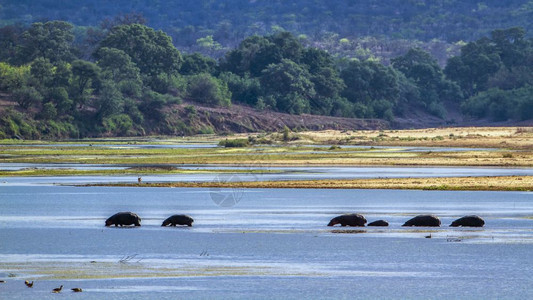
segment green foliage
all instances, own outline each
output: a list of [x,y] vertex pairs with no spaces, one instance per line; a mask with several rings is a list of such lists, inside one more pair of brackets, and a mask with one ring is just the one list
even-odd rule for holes
[[375,117],[384,118],[386,115],[389,120],[392,116],[392,111],[400,96],[400,89],[398,75],[391,67],[386,67],[379,63],[371,61],[359,62],[361,61],[351,61],[348,65],[341,73],[341,77],[346,85],[346,89],[344,89],[341,95],[354,104],[353,109],[353,116],[358,117],[370,118]]
[[131,130],[133,126],[133,122],[129,115],[123,114],[117,114],[119,115],[114,115],[103,119],[102,122],[104,128],[105,128],[106,132],[115,135],[119,135],[119,136],[127,134],[129,130]]
[[260,79],[262,87],[267,94],[274,95],[277,99],[277,108],[281,111],[293,114],[310,113],[310,104],[309,99],[316,95],[313,84],[310,79],[311,76],[305,68],[288,59],[284,59],[278,64],[271,64],[263,71]]
[[219,146],[229,148],[242,147],[246,147],[250,146],[249,140],[247,139],[234,139],[230,140],[226,139],[225,140],[221,140],[218,145]]
[[54,120],[57,116],[57,110],[54,104],[50,102],[44,104],[42,109],[40,113],[40,118],[47,120]]
[[533,118],[533,86],[527,86],[522,88],[507,91],[498,89],[492,89],[482,92],[477,95],[470,98],[463,103],[461,107],[465,114],[480,118],[486,117],[496,121],[505,121],[509,119],[527,120]]
[[73,76],[72,80],[71,89],[69,93],[73,98],[76,104],[82,107],[87,101],[89,97],[92,93],[93,89],[97,88],[99,83],[100,77],[100,68],[95,64],[87,61],[81,60],[75,60],[72,64],[72,68],[71,68]]
[[159,122],[163,121],[165,118],[163,111],[163,109],[166,103],[166,100],[164,96],[156,92],[150,90],[146,90],[142,97],[141,103],[138,107],[139,111],[143,114],[146,119],[150,119]]
[[40,137],[39,130],[38,132],[37,127],[33,121],[26,119],[24,115],[14,110],[6,110],[0,118],[0,128],[2,128],[3,134],[6,137],[12,138],[37,139]]
[[173,46],[171,38],[160,30],[158,31],[144,25],[138,24],[131,24],[129,25],[122,25],[114,27],[105,39],[101,41],[100,46],[96,53],[97,57],[101,48],[106,47],[121,50],[130,57],[132,62],[139,68],[141,74],[145,75],[149,80],[163,73],[168,75],[177,74],[180,68],[182,61],[181,53]]
[[21,88],[14,91],[13,92],[12,96],[15,101],[20,107],[24,109],[28,109],[33,106],[35,106],[41,102],[43,98],[43,96],[34,88],[30,86],[26,86]]
[[105,81],[102,85],[100,96],[96,98],[94,105],[96,109],[96,116],[97,120],[102,120],[110,116],[118,114],[123,111],[123,100],[122,95],[113,83],[109,81]]
[[441,118],[445,118],[446,114],[446,110],[443,104],[445,102],[458,102],[462,99],[462,95],[458,86],[454,83],[446,79],[442,70],[435,59],[426,52],[419,48],[415,48],[409,50],[405,55],[391,60],[393,67],[405,75],[407,80],[399,81],[406,86],[400,89],[411,95],[404,94],[400,96],[413,104],[420,102],[426,108],[428,112]]
[[55,88],[49,89],[49,94],[48,92],[47,98],[50,102],[55,104],[54,106],[56,109],[58,114],[61,115],[67,114],[71,112],[74,103],[73,102],[69,97],[67,90],[63,87],[59,87]]
[[134,84],[140,87],[142,85],[139,68],[132,62],[131,57],[122,50],[114,48],[102,47],[96,52],[95,56],[97,59],[97,64],[102,70],[102,77],[119,84],[124,81]]
[[11,91],[22,88],[26,83],[28,79],[30,72],[30,66],[24,66],[18,67],[12,66],[4,62],[0,62],[0,90],[5,91]]
[[[71,24],[58,21],[0,28],[0,59],[0,90],[17,102],[19,113],[11,111],[1,118],[0,136],[43,137],[144,134],[145,130],[156,133],[179,134],[212,133],[216,128],[202,124],[197,112],[189,108],[185,109],[188,121],[174,118],[176,109],[171,106],[185,99],[212,106],[229,106],[232,102],[245,104],[260,110],[270,109],[293,114],[307,113],[347,117],[380,118],[391,121],[414,106],[444,119],[447,113],[445,108],[466,97],[462,105],[463,113],[473,117],[503,121],[511,119],[527,120],[532,118],[533,42],[522,28],[497,29],[489,36],[463,45],[460,55],[450,59],[444,72],[440,66],[444,63],[441,56],[438,61],[422,48],[407,49],[412,43],[404,44],[403,55],[382,63],[373,56],[375,38],[367,38],[364,44],[349,36],[326,33],[321,37],[348,51],[356,46],[367,60],[354,60],[347,57],[334,57],[329,52],[328,44],[319,44],[322,49],[303,46],[314,43],[312,38],[299,38],[277,26],[267,26],[275,32],[264,36],[254,35],[244,39],[236,49],[228,51],[217,66],[216,60],[197,53],[181,56],[168,35],[139,23],[141,18],[119,19],[102,25],[100,29],[74,28]],[[214,55],[223,50],[213,41],[224,40],[224,35],[231,35],[232,24],[227,23],[217,32],[192,27],[188,29],[173,29],[173,34],[181,34],[190,29],[191,41],[197,47],[197,40]],[[75,59],[74,54],[87,55],[90,48],[96,63],[81,59]]]
[[217,62],[213,59],[202,55],[198,53],[194,53],[189,55],[183,55],[183,62],[181,66],[180,73],[184,75],[193,75],[202,73],[206,73],[213,74],[217,66]]
[[20,48],[18,52],[18,62],[22,64],[30,62],[37,58],[41,58],[46,59],[53,63],[61,61],[71,61],[74,57],[72,43],[74,39],[74,34],[72,33],[73,25],[67,22],[61,21],[51,21],[44,23],[38,22],[33,24],[22,34],[22,38]]
[[231,94],[226,83],[208,74],[205,73],[192,76],[189,78],[187,91],[188,97],[191,100],[209,105],[231,106]]
[[256,104],[262,92],[261,84],[257,78],[251,78],[246,74],[242,77],[236,74],[229,72],[225,72],[220,74],[218,78],[227,83],[229,89],[231,93],[233,102],[238,102],[247,104],[252,106]]
[[463,90],[464,94],[470,97],[462,105],[463,112],[473,117],[488,117],[499,122],[510,119],[519,119],[523,120],[533,118],[531,110],[528,106],[531,102],[531,87],[533,83],[533,39],[525,39],[525,31],[521,28],[510,28],[508,29],[500,29],[493,31],[490,38],[483,38],[465,45],[461,50],[461,55],[450,59],[445,71],[450,78],[457,81]]

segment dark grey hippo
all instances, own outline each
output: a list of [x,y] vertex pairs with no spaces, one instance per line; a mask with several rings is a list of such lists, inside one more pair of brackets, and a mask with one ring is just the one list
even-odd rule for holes
[[349,226],[360,227],[364,227],[367,221],[363,215],[357,214],[353,213],[355,214],[345,214],[334,218],[329,222],[327,226],[333,226],[337,224],[341,224],[341,226]]
[[438,227],[442,224],[441,223],[440,219],[436,216],[432,215],[419,215],[409,220],[402,225],[403,226],[408,226],[427,227]]
[[368,226],[376,226],[385,227],[389,226],[389,223],[387,221],[383,220],[379,220],[372,222],[367,225]]
[[186,225],[190,227],[194,221],[190,216],[182,214],[178,214],[180,215],[173,215],[168,218],[164,220],[161,226],[167,226]]
[[137,214],[130,212],[119,212],[108,218],[105,222],[105,226],[108,226],[115,225],[115,227],[120,226],[127,226],[132,225],[137,226],[141,226],[140,221],[141,223],[141,219]]
[[470,216],[465,216],[458,219],[452,222],[450,226],[453,227],[460,227],[458,226],[467,227],[483,227],[485,223],[483,219],[480,217],[476,215],[468,215]]

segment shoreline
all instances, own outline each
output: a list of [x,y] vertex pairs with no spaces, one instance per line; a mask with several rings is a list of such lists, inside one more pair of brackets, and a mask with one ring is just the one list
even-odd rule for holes
[[484,176],[480,177],[447,177],[413,178],[390,178],[368,179],[332,180],[328,179],[324,180],[280,181],[229,182],[175,182],[153,183],[116,183],[75,185],[85,187],[97,186],[116,187],[166,187],[195,188],[271,188],[318,189],[395,189],[418,190],[461,191],[533,191],[533,176]]

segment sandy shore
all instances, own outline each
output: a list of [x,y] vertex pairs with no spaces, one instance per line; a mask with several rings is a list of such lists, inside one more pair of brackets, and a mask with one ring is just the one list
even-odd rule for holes
[[158,183],[126,184],[122,183],[114,184],[108,184],[88,185],[91,186],[123,186],[154,187],[189,187],[212,188],[301,188],[340,189],[406,189],[429,190],[452,190],[485,191],[533,191],[533,176],[503,176],[487,177],[483,177],[452,177],[430,178],[397,178],[375,179],[333,180],[278,181],[235,182],[180,182]]

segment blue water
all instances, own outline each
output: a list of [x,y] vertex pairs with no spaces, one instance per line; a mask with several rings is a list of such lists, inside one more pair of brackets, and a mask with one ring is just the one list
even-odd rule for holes
[[[464,192],[373,190],[136,188],[44,186],[21,182],[20,185],[0,185],[0,281],[0,299],[51,299],[59,296],[84,299],[211,299],[215,298],[262,299],[330,298],[427,299],[473,298],[482,299],[531,299],[533,295],[533,192]],[[332,217],[347,212],[362,213],[368,220],[387,219],[392,226],[386,228],[333,228],[325,226]],[[105,228],[103,220],[118,211],[134,211],[142,217],[142,226],[137,228]],[[400,226],[413,215],[432,212],[441,218],[443,226],[439,228],[406,228]],[[485,228],[468,229],[447,227],[455,218],[474,213],[482,216],[486,222]],[[187,213],[196,220],[192,228],[160,228],[162,220],[174,213]],[[62,295],[51,294],[51,289],[64,284]],[[24,279],[36,282],[32,290],[24,286]],[[83,287],[84,293],[72,294],[71,287]]]

